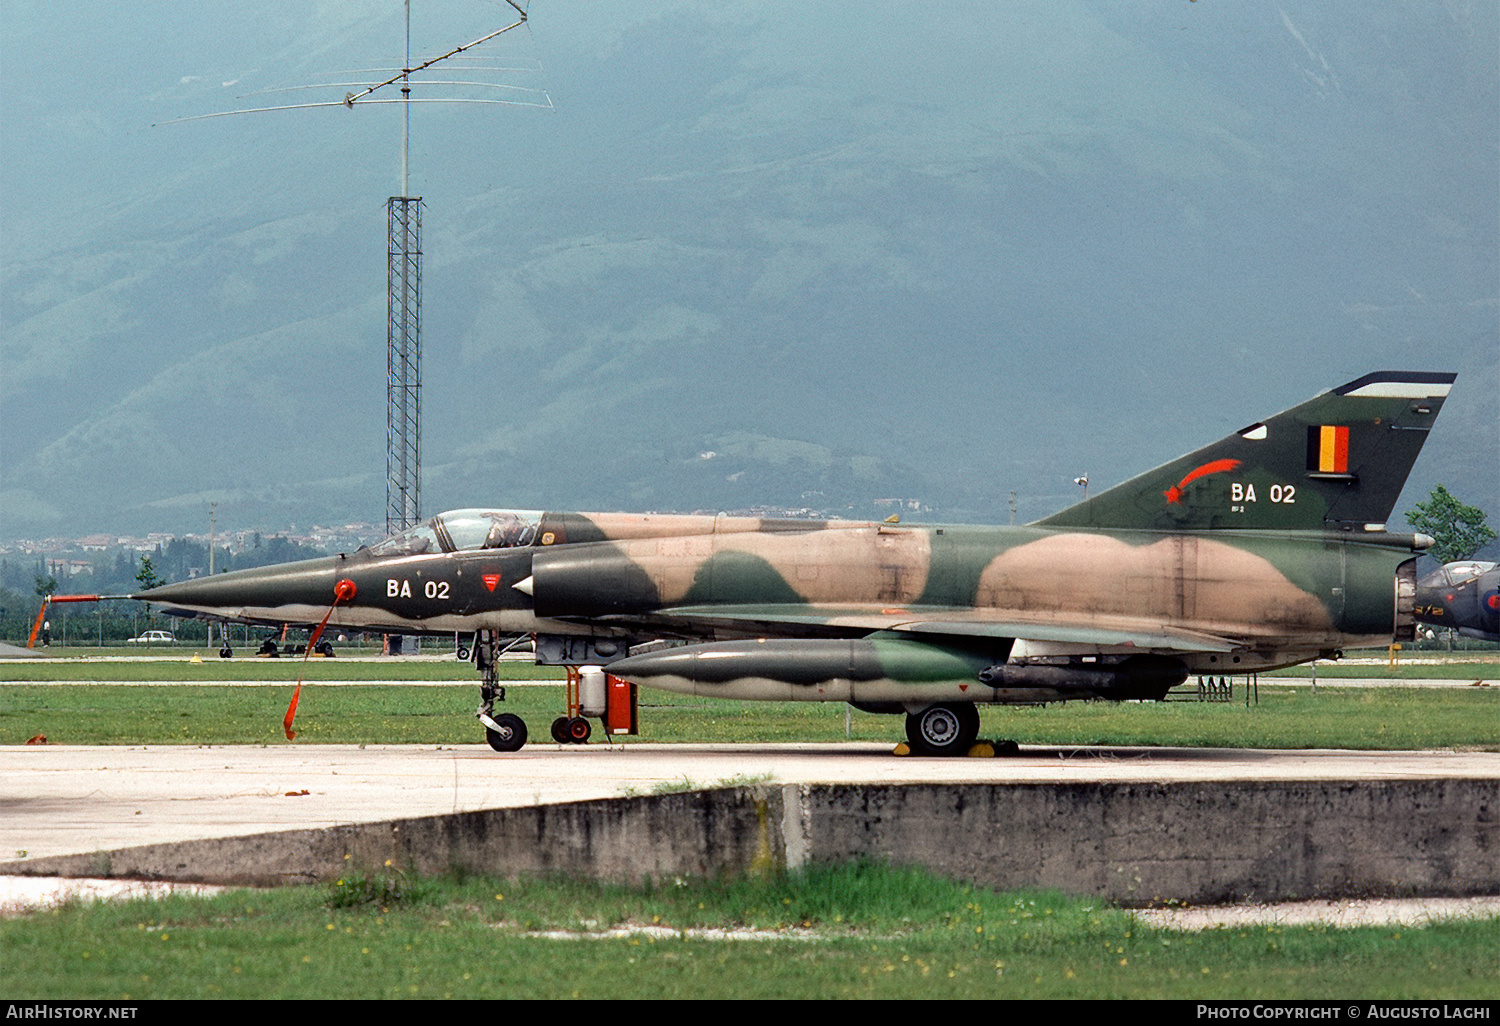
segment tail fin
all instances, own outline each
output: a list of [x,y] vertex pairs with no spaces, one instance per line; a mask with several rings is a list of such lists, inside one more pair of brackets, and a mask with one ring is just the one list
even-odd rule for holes
[[1425,372],[1373,372],[1036,522],[1037,526],[1153,530],[1377,530],[1389,516],[1456,375]]

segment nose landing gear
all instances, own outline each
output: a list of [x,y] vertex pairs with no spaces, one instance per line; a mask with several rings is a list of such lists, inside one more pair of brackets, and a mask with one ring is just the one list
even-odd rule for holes
[[506,713],[491,721],[494,726],[486,726],[486,739],[491,748],[498,752],[514,752],[523,747],[527,739],[527,729],[524,720],[514,714]]
[[[564,665],[566,672],[566,712],[551,723],[551,739],[559,744],[583,745],[589,742],[593,732],[591,718],[598,718],[605,735],[637,733],[635,684],[609,677],[598,665],[579,666],[552,659],[538,659],[540,665]],[[472,636],[472,649],[480,677],[481,702],[475,714],[485,728],[487,742],[496,752],[514,752],[523,747],[529,735],[525,722],[514,714],[496,714],[496,703],[505,701],[505,688],[499,684],[498,663],[503,647],[495,631],[481,629]]]
[[523,748],[528,736],[526,724],[519,716],[509,713],[494,716],[494,704],[505,700],[505,689],[499,685],[497,668],[499,645],[495,631],[480,631],[475,634],[474,645],[475,660],[481,676],[481,701],[475,715],[486,728],[486,739],[491,748],[498,752],[514,752]]

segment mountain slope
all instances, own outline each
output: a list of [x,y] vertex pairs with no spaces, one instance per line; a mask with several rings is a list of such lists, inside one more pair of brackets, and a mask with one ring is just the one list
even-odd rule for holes
[[[871,514],[875,498],[919,498],[939,519],[1004,520],[1011,491],[1024,521],[1075,500],[1077,474],[1108,484],[1371,369],[1456,369],[1461,379],[1407,493],[1420,499],[1440,479],[1469,502],[1500,511],[1500,333],[1497,329],[1497,28],[1493,9],[1354,2],[1133,7],[1043,2],[943,7],[669,3],[535,7],[529,26],[494,43],[518,84],[545,86],[556,109],[418,106],[413,116],[413,191],[424,196],[424,509],[488,503],[532,507],[699,509],[777,505]],[[310,8],[277,0],[243,27],[211,9],[175,12],[150,25],[100,4],[65,11],[24,3],[8,11],[1,75],[16,110],[6,118],[3,216],[9,251],[0,288],[0,537],[88,530],[200,529],[209,500],[244,527],[383,517],[385,198],[397,189],[394,108],[297,110],[149,127],[175,116],[267,103],[257,89],[327,80],[332,69],[391,67],[401,28],[390,4]],[[425,57],[498,26],[507,8],[474,2],[419,11],[413,26]]]

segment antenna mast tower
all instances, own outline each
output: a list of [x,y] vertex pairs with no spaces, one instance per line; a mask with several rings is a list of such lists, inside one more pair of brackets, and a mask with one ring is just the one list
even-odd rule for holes
[[393,534],[417,524],[420,518],[421,390],[420,359],[421,329],[421,197],[400,196],[388,199],[387,494],[387,534]]
[[[422,198],[410,196],[409,177],[410,105],[415,102],[462,103],[491,103],[552,108],[545,91],[470,79],[441,81],[423,78],[421,84],[447,86],[456,91],[498,89],[509,95],[529,94],[541,100],[454,95],[413,99],[411,77],[445,61],[451,65],[467,51],[527,23],[527,12],[516,0],[503,0],[518,13],[515,21],[413,67],[411,61],[411,0],[405,0],[405,46],[400,74],[333,99],[240,109],[174,119],[167,124],[233,115],[308,108],[393,103],[402,104],[401,195],[388,198],[387,494],[385,527],[390,535],[416,525],[420,519],[421,389],[420,358],[421,336],[421,236]],[[327,82],[287,88],[321,90],[360,84],[351,82]],[[372,98],[372,94],[399,83],[401,99]],[[523,70],[494,65],[472,65],[466,70],[493,73]]]
[[410,0],[405,0],[405,49],[401,82],[403,117],[401,161],[401,195],[388,198],[388,299],[386,531],[389,536],[416,525],[420,519],[421,385],[420,373],[421,315],[421,198],[409,196],[410,64]]
[[412,68],[410,51],[410,0],[405,0],[405,48],[401,75],[357,94],[347,94],[344,101],[349,107],[372,91],[399,80],[403,120],[401,156],[401,195],[388,198],[387,437],[386,527],[387,537],[415,526],[420,520],[421,464],[421,236],[422,198],[409,195],[409,155],[411,91],[410,74],[456,56],[466,50],[526,22],[527,12],[512,0],[505,0],[521,16],[513,24]]

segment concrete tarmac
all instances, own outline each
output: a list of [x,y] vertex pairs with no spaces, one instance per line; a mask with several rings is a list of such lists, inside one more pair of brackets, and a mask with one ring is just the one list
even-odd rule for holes
[[501,755],[484,746],[353,745],[200,746],[0,746],[0,874],[29,859],[162,843],[650,793],[659,789],[695,789],[730,783],[875,783],[1147,782],[1269,780],[1370,780],[1478,778],[1500,780],[1500,754],[1440,751],[1395,752],[1287,751],[1181,748],[1023,746],[1017,757],[938,759],[894,756],[890,745],[864,743],[719,745],[595,744],[576,746],[532,743],[518,753]]
[[[1399,752],[1287,751],[1170,748],[1023,746],[1018,757],[950,760],[896,757],[891,744],[613,745],[597,741],[586,747],[531,743],[520,753],[498,755],[485,746],[346,745],[204,746],[0,746],[0,874],[22,872],[28,860],[157,844],[386,821],[395,818],[557,803],[742,783],[970,783],[1378,780],[1476,778],[1500,782],[1500,754],[1439,751]],[[138,886],[118,882],[52,881],[0,877],[0,915],[16,886],[70,894],[69,888]],[[1318,678],[1317,687],[1424,686],[1487,686],[1500,681]],[[1456,899],[1464,914],[1496,914],[1498,899]],[[1262,678],[1266,687],[1312,684],[1308,678]],[[256,681],[225,685],[288,687],[287,681]],[[474,687],[469,679],[424,685]],[[508,683],[560,688],[559,681]],[[29,891],[18,904],[36,904]],[[1243,700],[1238,680],[1235,701]]]

